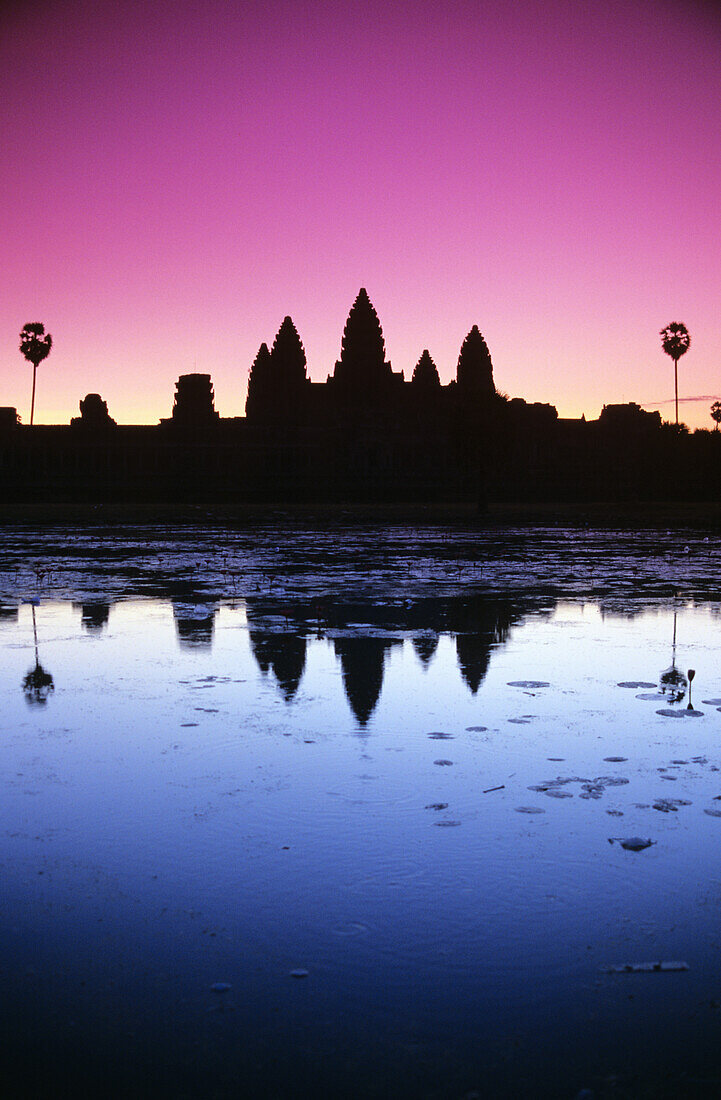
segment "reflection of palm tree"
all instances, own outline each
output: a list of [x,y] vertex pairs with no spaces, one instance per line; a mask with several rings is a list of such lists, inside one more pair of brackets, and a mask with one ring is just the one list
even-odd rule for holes
[[664,352],[674,359],[675,398],[675,421],[678,428],[678,397],[677,368],[678,360],[688,349],[690,345],[690,336],[685,324],[674,322],[668,325],[660,332]]
[[52,675],[41,666],[39,661],[35,609],[33,604],[32,608],[35,660],[35,667],[29,671],[23,679],[22,688],[27,702],[31,705],[44,705],[47,701],[48,695],[54,691],[54,681]]
[[688,678],[676,667],[676,639],[677,613],[674,609],[674,616],[672,650],[672,662],[670,667],[660,673],[659,684],[660,692],[667,697],[672,704],[682,701],[689,685]]

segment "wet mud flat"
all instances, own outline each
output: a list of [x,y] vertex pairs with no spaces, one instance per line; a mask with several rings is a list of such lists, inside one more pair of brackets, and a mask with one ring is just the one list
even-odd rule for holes
[[671,528],[639,530],[542,527],[509,527],[479,530],[476,526],[347,524],[316,526],[272,522],[236,531],[223,525],[78,527],[41,528],[5,527],[0,544],[0,598],[10,601],[36,594],[79,599],[168,594],[171,590],[198,598],[232,598],[265,593],[279,597],[360,598],[391,602],[429,595],[499,594],[504,593],[621,599],[681,596],[713,599],[719,594],[721,571],[721,534]]
[[2,547],[0,728],[3,750],[0,850],[3,878],[1,970],[7,993],[0,1014],[7,1051],[2,1073],[5,1095],[253,1096],[596,1097],[716,1096],[721,1072],[718,1049],[721,877],[721,657],[717,541],[707,534],[528,531],[486,533],[425,528],[329,532],[303,528],[283,540],[274,524],[252,532],[127,527],[93,539],[86,531],[9,532]]

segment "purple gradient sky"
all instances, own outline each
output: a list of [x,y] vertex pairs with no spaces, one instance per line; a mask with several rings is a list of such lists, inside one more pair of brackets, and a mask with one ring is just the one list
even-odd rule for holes
[[221,415],[242,415],[248,370],[261,341],[271,342],[285,313],[291,313],[306,347],[311,377],[322,381],[333,368],[347,311],[362,284],[378,309],[392,366],[408,377],[424,346],[430,349],[444,382],[452,379],[462,338],[476,322],[490,344],[497,386],[512,396],[555,403],[561,415],[597,416],[603,403],[673,398],[673,364],[661,351],[658,331],[671,320],[688,324],[693,344],[679,367],[681,396],[708,395],[681,407],[687,424],[711,427],[709,400],[721,394],[721,21],[710,4],[656,0],[521,0],[501,2],[233,2],[22,2],[3,19],[0,43],[3,218],[0,224],[5,286],[0,302],[0,405],[14,405],[29,420],[31,369],[16,350],[21,326],[41,319],[55,339],[52,355],[39,369],[36,422],[67,422],[87,391],[100,391],[118,422],[152,422],[170,413],[176,376],[195,370],[211,373]]

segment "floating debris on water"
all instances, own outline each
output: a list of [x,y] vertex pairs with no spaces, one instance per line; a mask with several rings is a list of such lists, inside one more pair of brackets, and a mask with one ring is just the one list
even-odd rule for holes
[[701,701],[705,705],[714,706],[718,707],[721,706],[721,698],[715,698],[711,699],[705,699]]
[[605,762],[627,762],[628,758],[620,756],[610,756],[603,758]]
[[551,683],[543,681],[527,680],[525,681],[516,681],[508,682],[508,686],[529,689],[536,689],[549,687]]
[[545,810],[539,807],[520,806],[515,808],[515,812],[527,814],[544,814]]
[[631,963],[616,965],[607,965],[600,968],[604,973],[615,973],[619,974],[638,973],[677,972],[689,971],[689,965],[683,961],[658,961],[656,962]]
[[429,810],[440,811],[446,809],[449,803],[437,802],[436,803],[432,803],[425,806],[425,809]]
[[712,808],[705,808],[704,813],[709,816],[721,818],[721,810],[716,809]]
[[446,759],[436,759],[433,763],[438,766],[453,766],[453,761]]
[[453,739],[453,735],[445,732],[436,731],[430,732],[427,736],[432,739],[437,739],[442,740],[449,739]]
[[648,689],[656,687],[655,682],[637,681],[621,681],[616,685],[623,688],[638,689],[642,689],[640,688]]
[[[465,728],[467,732],[486,732],[489,727],[481,726],[470,726]],[[429,735],[432,736],[434,735]]]
[[688,806],[692,804],[690,801],[682,799],[668,799],[662,798],[653,803],[653,809],[666,813],[671,812],[677,812],[679,806]]
[[611,844],[618,842],[623,849],[634,852],[639,852],[657,843],[651,840],[638,837],[622,838],[614,837],[616,838],[608,838]]
[[432,823],[437,827],[455,827],[460,826],[461,822],[453,820],[444,820]]

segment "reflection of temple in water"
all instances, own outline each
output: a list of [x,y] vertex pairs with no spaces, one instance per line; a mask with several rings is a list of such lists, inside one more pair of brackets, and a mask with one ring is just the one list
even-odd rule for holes
[[[509,600],[470,596],[465,598],[423,599],[401,607],[360,604],[328,604],[321,613],[317,602],[277,603],[270,599],[248,599],[246,609],[251,650],[262,674],[272,671],[287,703],[295,697],[305,667],[308,631],[311,627],[318,640],[331,635],[335,656],[340,662],[343,685],[350,708],[360,726],[366,727],[378,703],[382,689],[387,657],[393,647],[403,644],[403,637],[393,636],[393,631],[410,634],[414,650],[425,669],[429,666],[437,651],[440,635],[444,633],[455,636],[458,664],[464,683],[475,695],[487,674],[492,649],[506,642],[512,626],[522,618],[524,607]],[[269,620],[278,620],[281,615],[287,627],[272,629]],[[369,633],[357,624],[366,624],[373,629]]]
[[458,662],[464,681],[475,696],[487,673],[492,649],[506,642],[511,627],[517,619],[508,601],[492,601],[480,600],[461,610],[456,636],[456,648]]
[[265,675],[271,669],[287,703],[296,695],[305,667],[307,642],[305,637],[300,634],[285,632],[269,632],[250,628],[249,635],[251,649],[261,671]]
[[429,633],[415,636],[412,641],[413,647],[424,668],[427,668],[435,654],[438,646],[439,638],[438,634],[434,633]]
[[211,648],[214,634],[214,622],[217,611],[217,604],[206,605],[198,604],[190,604],[173,600],[172,604],[178,642],[181,648],[188,649]]
[[73,606],[76,610],[79,607],[81,611],[81,622],[84,629],[91,633],[97,633],[102,631],[109,621],[110,606],[107,602],[93,601],[80,604],[74,603]]
[[377,704],[382,687],[386,657],[393,645],[401,644],[399,639],[356,636],[358,637],[335,638],[334,643],[335,654],[340,659],[344,688],[349,704],[359,724],[365,727]]

